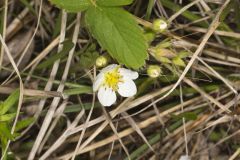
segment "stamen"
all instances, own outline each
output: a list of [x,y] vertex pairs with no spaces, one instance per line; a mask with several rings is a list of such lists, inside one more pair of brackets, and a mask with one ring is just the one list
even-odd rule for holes
[[119,82],[123,82],[122,77],[122,76],[119,71],[118,72],[119,67],[116,67],[115,69],[109,72],[105,73],[105,80],[104,85],[110,88],[114,91],[118,90],[118,84]]

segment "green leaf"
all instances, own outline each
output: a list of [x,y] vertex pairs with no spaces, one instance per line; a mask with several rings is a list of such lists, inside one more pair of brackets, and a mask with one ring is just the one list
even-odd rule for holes
[[85,86],[81,87],[72,89],[68,89],[64,91],[64,94],[68,96],[72,95],[87,94],[91,94],[92,92],[92,87],[88,86]]
[[[5,151],[7,145],[8,139],[4,137],[1,137],[1,143],[2,153],[2,157],[4,155],[4,151]],[[7,155],[6,153],[3,159],[3,160],[7,160]]]
[[216,142],[220,140],[220,138],[221,140],[223,136],[221,132],[218,132],[214,131],[210,134],[209,138],[210,140]]
[[196,120],[197,118],[197,114],[193,112],[185,112],[183,113],[182,113],[178,115],[172,115],[174,119],[179,120],[177,119],[185,118],[187,120]]
[[34,15],[37,15],[34,9],[30,3],[26,0],[20,0],[21,3],[23,3],[23,5],[29,9]]
[[12,113],[10,114],[0,115],[0,122],[4,122],[12,120],[16,115],[16,113]]
[[104,6],[119,6],[128,5],[132,3],[134,1],[132,0],[97,0],[97,5]]
[[78,12],[86,10],[91,4],[92,6],[91,1],[92,0],[50,0],[50,2],[54,4],[59,8],[64,9],[69,12]]
[[17,122],[15,129],[16,132],[28,126],[35,121],[35,118],[28,118]]
[[149,30],[145,32],[144,35],[144,36],[146,40],[149,44],[155,39],[156,33],[151,30]]
[[219,21],[222,22],[224,21],[232,9],[234,9],[234,3],[235,5],[234,1],[231,1],[223,11],[220,16]]
[[163,63],[171,63],[171,62],[168,58],[164,57],[158,57],[158,59],[156,59]]
[[185,50],[181,51],[180,51],[177,56],[177,57],[181,58],[185,58],[189,56],[191,54],[187,51],[183,51]]
[[3,122],[5,123],[0,123],[0,137],[2,137],[12,140],[14,139],[14,137],[11,133],[11,131],[7,123]]
[[67,56],[67,53],[73,48],[74,44],[70,41],[67,41],[63,42],[63,44],[64,46],[61,52],[53,54],[54,55],[50,57],[37,66],[37,69],[44,69],[54,64],[55,61],[64,57],[65,56]]
[[157,45],[156,46],[155,48],[158,49],[167,48],[172,46],[172,41],[171,43],[170,39],[166,38],[168,39],[166,39],[162,41]]
[[[92,103],[82,103],[84,104],[79,105],[81,104],[70,105],[65,108],[64,113],[76,113],[80,112],[83,108],[86,110],[90,110],[92,106]],[[97,103],[94,104],[94,108],[98,108],[101,107],[101,104],[97,102]]]
[[1,105],[0,111],[0,115],[2,115],[6,113],[9,109],[15,105],[19,98],[19,89],[15,90]]
[[53,20],[55,20],[55,24],[53,32],[53,36],[54,38],[57,37],[60,32],[61,28],[62,13],[61,11],[56,18]]
[[119,8],[111,8],[105,7],[99,8],[91,7],[86,11],[85,19],[87,26],[92,34],[98,41],[102,48],[106,49],[112,57],[116,59],[120,63],[124,64],[128,67],[132,68],[137,69],[144,65],[147,57],[147,43],[141,30],[134,19],[133,16],[124,10]]
[[142,95],[147,92],[150,87],[155,81],[155,79],[151,78],[146,78],[148,79],[144,79],[144,81],[139,85],[137,95],[136,96]]
[[99,55],[99,53],[95,51],[93,52],[87,52],[83,53],[80,57],[80,66],[84,68],[88,68],[92,67],[95,63],[96,60]]
[[185,62],[180,58],[178,57],[174,57],[172,61],[175,65],[184,67],[185,66]]

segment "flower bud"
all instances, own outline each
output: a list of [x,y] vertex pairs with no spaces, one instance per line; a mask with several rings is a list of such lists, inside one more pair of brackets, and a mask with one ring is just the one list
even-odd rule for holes
[[167,58],[171,58],[169,59],[176,57],[176,54],[172,51],[168,49],[162,48],[152,47],[154,48],[150,48],[149,50],[155,58],[156,59],[158,60],[163,57]]
[[151,43],[155,38],[156,33],[154,31],[150,30],[151,31],[146,31],[144,34],[144,36],[148,43]]
[[96,63],[95,61],[97,67],[101,67],[99,68],[106,66],[108,63],[108,58],[105,56],[100,56],[96,59]]
[[166,21],[162,19],[157,19],[153,21],[153,30],[157,32],[161,32],[160,33],[165,31],[167,29],[168,25]]
[[150,65],[147,70],[147,73],[149,77],[154,78],[159,77],[160,76],[162,72],[160,67],[157,65]]

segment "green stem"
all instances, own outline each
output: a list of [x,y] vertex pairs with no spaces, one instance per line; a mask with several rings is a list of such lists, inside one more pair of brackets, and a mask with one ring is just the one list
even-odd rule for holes
[[149,20],[151,15],[154,4],[154,1],[156,0],[149,0],[148,6],[146,14],[146,20]]

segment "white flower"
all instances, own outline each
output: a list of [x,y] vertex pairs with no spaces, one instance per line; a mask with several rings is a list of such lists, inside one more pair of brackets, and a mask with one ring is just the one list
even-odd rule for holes
[[110,106],[114,103],[115,103],[117,98],[115,92],[117,91],[121,96],[125,97],[129,97],[133,96],[137,93],[137,89],[135,84],[133,80],[138,78],[138,73],[124,68],[120,68],[120,66],[116,64],[112,64],[102,69],[98,75],[97,76],[93,85],[93,90],[94,92],[98,91],[98,98],[100,103],[104,106]]

